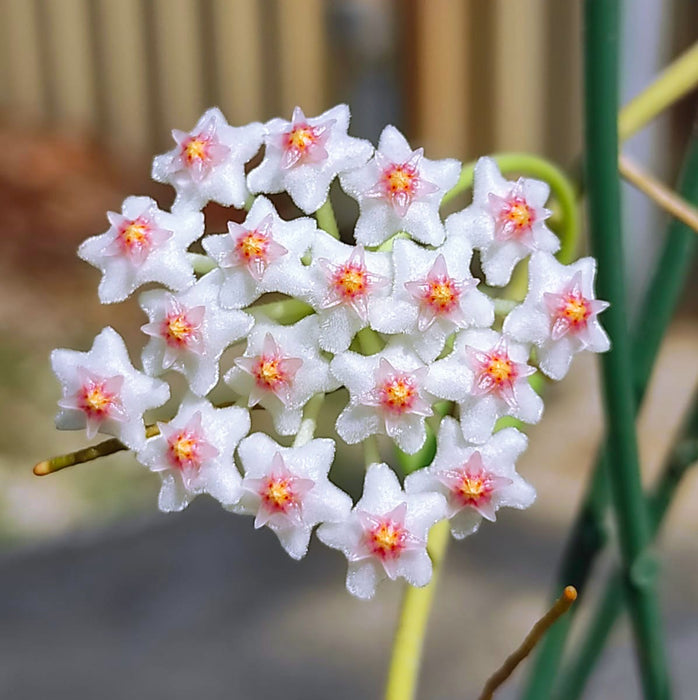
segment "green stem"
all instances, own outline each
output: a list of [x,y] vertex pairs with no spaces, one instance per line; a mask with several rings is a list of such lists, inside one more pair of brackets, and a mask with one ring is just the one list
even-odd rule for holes
[[332,205],[328,195],[328,198],[322,206],[314,213],[319,227],[336,239],[340,239],[340,234]]
[[375,435],[371,435],[363,441],[362,446],[363,444],[364,459],[365,467],[367,468],[372,464],[376,464],[381,463],[380,451],[379,451],[377,439]]
[[698,85],[698,42],[688,50],[666,68],[651,85],[632,100],[621,112],[618,126],[620,139],[624,141],[638,131],[654,118],[675,102],[689,93]]
[[293,442],[293,447],[300,447],[308,443],[313,439],[317,423],[319,412],[324,402],[325,397],[325,393],[318,393],[311,398],[306,404],[303,410],[303,417],[298,431]]
[[[662,339],[678,302],[698,244],[695,234],[686,226],[673,220],[669,226],[662,253],[653,277],[645,295],[642,310],[633,332],[632,359],[636,405],[641,405]],[[607,535],[604,518],[608,499],[605,454],[601,451],[581,509],[574,524],[563,555],[557,580],[556,590],[570,582],[581,594],[589,576],[594,559],[605,544]],[[558,622],[544,640],[534,666],[524,698],[531,700],[550,696],[575,610]],[[698,128],[691,137],[677,189],[689,201],[698,203]]]
[[428,585],[422,588],[407,586],[403,598],[400,618],[395,637],[385,696],[385,700],[410,700],[416,697],[417,686],[421,661],[423,642],[434,594],[446,552],[450,536],[448,520],[443,520],[432,527],[429,536],[428,549],[433,565],[432,578]]
[[[562,223],[557,232],[561,240],[561,249],[557,256],[560,261],[567,264],[573,260],[579,235],[579,219],[575,188],[565,173],[552,163],[540,157],[524,153],[500,153],[492,156],[503,173],[515,173],[544,180],[550,185],[552,194],[559,206]],[[464,165],[458,182],[443,198],[442,207],[472,187],[476,160]]]
[[601,357],[604,403],[608,436],[609,481],[623,565],[627,603],[632,621],[645,697],[649,700],[665,700],[671,696],[658,599],[653,578],[632,575],[649,558],[650,526],[641,483],[635,426],[635,403],[633,393],[630,346],[626,325],[627,320],[623,274],[623,253],[621,240],[620,185],[618,170],[618,57],[619,15],[618,0],[585,0],[585,92],[586,160],[591,248],[598,261],[598,295],[612,304],[604,315],[604,324],[612,343],[611,350]]
[[[622,572],[618,571],[611,576],[596,611],[578,648],[576,657],[563,672],[562,679],[555,696],[560,700],[575,700],[581,696],[590,673],[598,660],[612,630],[623,609],[624,593]],[[681,481],[687,470],[698,458],[698,393],[697,393],[679,436],[666,462],[653,494],[649,499],[649,506],[652,534],[656,536]]]
[[244,309],[255,316],[262,315],[266,319],[275,321],[284,324],[292,324],[313,313],[313,308],[301,300],[292,298],[250,306]]
[[206,255],[188,252],[187,257],[191,263],[195,274],[199,275],[203,275],[213,270],[216,266],[216,262]]

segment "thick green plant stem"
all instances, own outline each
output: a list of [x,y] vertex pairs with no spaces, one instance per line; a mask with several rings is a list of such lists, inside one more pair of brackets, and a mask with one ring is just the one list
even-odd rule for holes
[[[641,404],[661,342],[677,304],[698,245],[697,237],[691,229],[674,219],[670,224],[658,265],[645,295],[641,313],[634,327],[632,349],[632,361],[636,406]],[[596,556],[605,544],[607,538],[604,521],[608,495],[606,484],[606,469],[603,450],[599,456],[592,480],[563,554],[554,595],[569,582],[582,593]],[[531,700],[550,696],[570,628],[574,618],[575,608],[552,628],[541,644],[524,698]],[[698,127],[690,141],[679,180],[678,191],[689,201],[698,203]]]
[[413,700],[416,696],[424,637],[435,591],[450,537],[449,520],[442,520],[432,527],[429,535],[428,549],[433,565],[433,572],[431,580],[424,588],[406,587],[401,608],[401,613],[395,636],[385,695],[385,700]]
[[[574,659],[562,673],[562,679],[554,697],[558,700],[576,700],[581,696],[590,673],[599,658],[614,625],[623,610],[624,594],[622,573],[618,570],[610,578]],[[652,532],[656,536],[681,481],[687,470],[698,458],[698,393],[694,396],[692,405],[678,438],[664,466],[656,487],[649,499],[649,508]]]
[[635,414],[629,337],[627,332],[620,208],[620,183],[618,169],[618,74],[619,0],[586,0],[584,5],[585,31],[585,104],[586,164],[591,249],[597,258],[599,267],[597,286],[599,296],[612,304],[604,316],[604,323],[613,347],[601,357],[604,405],[608,435],[607,448],[608,474],[622,560],[625,592],[633,627],[644,693],[646,700],[665,700],[671,696],[659,605],[653,577],[645,575],[650,557],[647,547],[650,541],[649,520],[641,483],[635,426]]
[[[450,537],[450,526],[448,520],[442,520],[432,527],[428,541],[428,551],[432,561],[433,569],[432,578],[427,586],[420,588],[407,586],[403,598],[399,620],[394,639],[391,659],[386,686],[385,700],[412,700],[416,695],[424,639],[434,594]],[[408,474],[431,463],[435,450],[435,440],[434,431],[430,429],[427,441],[429,447],[411,455],[395,449],[396,456],[404,474]],[[439,419],[449,412],[451,405],[447,402],[438,402],[435,406],[435,414]]]

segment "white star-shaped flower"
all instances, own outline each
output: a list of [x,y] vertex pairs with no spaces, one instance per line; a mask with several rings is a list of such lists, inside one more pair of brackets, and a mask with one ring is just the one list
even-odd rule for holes
[[225,381],[240,395],[249,397],[248,406],[261,405],[271,413],[276,431],[283,436],[297,433],[301,422],[303,407],[315,393],[332,391],[339,386],[329,370],[329,361],[320,355],[318,320],[312,315],[290,326],[258,322],[250,333],[245,353],[235,361],[235,366],[225,376]]
[[358,331],[368,326],[370,310],[376,299],[389,293],[392,276],[392,266],[389,253],[365,252],[362,246],[349,246],[320,231],[314,240],[312,250],[313,263],[309,266],[311,283],[309,293],[303,297],[316,310],[320,325],[320,347],[329,352],[336,353],[345,351]]
[[337,419],[336,430],[340,437],[349,444],[355,444],[374,434],[386,434],[393,439],[402,450],[410,454],[417,452],[426,440],[425,417],[431,415],[435,397],[424,389],[429,369],[401,340],[394,340],[377,354],[366,356],[350,351],[337,355],[331,362],[331,371],[340,383],[345,385],[350,394],[350,401]]
[[428,245],[438,245],[444,240],[444,227],[439,215],[439,208],[443,197],[457,182],[460,172],[460,163],[453,159],[433,161],[423,157],[423,148],[413,151],[404,137],[394,126],[388,125],[383,131],[373,159],[359,169],[340,175],[340,182],[344,190],[359,202],[360,215],[355,228],[355,238],[357,242],[367,246],[377,246],[397,232],[406,231],[415,239]]
[[293,559],[301,559],[307,552],[312,530],[318,523],[344,521],[352,508],[352,500],[348,495],[329,481],[328,474],[334,458],[335,442],[329,439],[315,439],[299,447],[282,447],[265,434],[255,433],[241,442],[238,454],[244,470],[242,498],[232,507],[233,512],[255,516],[255,529],[265,525],[275,532],[284,548]]
[[307,119],[299,107],[294,108],[291,122],[276,117],[266,123],[265,154],[263,162],[248,174],[248,187],[252,193],[275,193],[287,191],[297,206],[307,214],[315,213],[327,199],[331,182],[340,173],[363,165],[371,155],[373,147],[368,141],[348,136],[350,113],[347,105],[341,104],[336,106],[317,117]]
[[431,580],[432,564],[426,549],[428,532],[434,524],[445,517],[446,505],[444,497],[437,493],[404,493],[394,472],[385,464],[372,464],[366,473],[363,495],[346,520],[340,523],[327,523],[320,526],[317,533],[319,539],[328,546],[342,551],[348,560],[347,589],[351,594],[363,599],[372,599],[378,583],[387,577],[393,580],[402,577],[412,586],[423,587]]
[[472,243],[473,247],[480,250],[482,268],[488,284],[501,287],[508,283],[515,265],[534,251],[556,252],[560,246],[559,238],[547,227],[545,221],[552,213],[544,207],[551,189],[547,183],[522,177],[515,182],[508,181],[503,178],[495,161],[488,157],[481,157],[475,167],[472,204],[464,210],[447,217],[446,227],[449,234],[466,236]]
[[552,255],[540,252],[533,255],[529,263],[529,289],[525,301],[511,311],[504,322],[503,331],[518,341],[535,344],[538,348],[539,367],[549,377],[556,380],[562,379],[568,371],[572,356],[580,351],[605,352],[610,348],[610,342],[596,315],[609,306],[607,302],[595,299],[594,284],[596,261],[590,257],[583,258],[570,265],[562,265]]
[[543,401],[529,383],[528,378],[536,369],[527,364],[529,353],[528,346],[513,342],[495,331],[487,329],[464,331],[458,335],[452,353],[431,366],[427,387],[435,396],[458,402],[461,424],[465,439],[474,443],[482,443],[489,439],[497,420],[503,416],[511,416],[528,423],[535,423],[540,420],[543,409]]
[[105,233],[88,238],[79,247],[78,256],[103,272],[98,291],[100,301],[106,304],[124,300],[138,287],[147,282],[158,282],[178,292],[195,282],[192,267],[185,253],[187,247],[203,234],[204,220],[201,212],[181,211],[170,213],[158,209],[156,202],[148,197],[128,197],[123,204],[121,214],[107,212],[110,227]]
[[263,197],[257,197],[243,224],[228,222],[228,234],[206,236],[201,243],[207,252],[225,273],[220,293],[220,302],[226,308],[242,308],[249,305],[265,292],[278,291],[295,297],[307,291],[309,284],[307,270],[300,260],[310,247],[317,233],[317,227],[313,220],[305,217],[289,221],[282,220],[269,200]]
[[515,462],[527,446],[527,437],[514,428],[506,428],[496,433],[486,442],[479,446],[470,445],[464,439],[457,422],[453,418],[445,417],[442,421],[437,440],[437,452],[431,466],[416,471],[405,478],[405,489],[408,494],[437,492],[443,495],[447,502],[447,516],[451,521],[451,533],[457,539],[461,539],[475,532],[479,527],[483,517],[491,521],[496,521],[496,511],[503,506],[525,509],[535,501],[536,491],[515,471]]
[[163,405],[169,397],[169,387],[166,383],[135,370],[130,361],[126,347],[120,335],[110,327],[105,327],[95,339],[92,347],[87,353],[66,349],[55,349],[51,355],[52,368],[62,385],[62,398],[58,403],[60,409],[55,419],[57,428],[71,430],[86,428],[88,438],[93,438],[97,432],[115,436],[129,448],[135,450],[141,448],[145,442],[143,415],[147,410]]
[[151,321],[142,327],[143,332],[152,337],[142,351],[142,363],[145,371],[151,375],[158,375],[171,368],[187,377],[191,391],[200,396],[207,394],[218,382],[220,356],[225,349],[248,334],[254,323],[254,319],[243,311],[223,309],[217,301],[222,279],[221,270],[212,270],[188,290],[176,296],[162,290],[151,290],[140,294],[139,302]]
[[144,448],[139,451],[137,459],[153,471],[161,473],[162,485],[159,497],[159,507],[163,512],[182,511],[198,494],[207,493],[226,506],[236,503],[241,494],[241,478],[233,459],[234,449],[250,429],[250,419],[248,411],[240,407],[215,408],[206,400],[188,394],[183,400],[176,416],[167,423],[157,422],[161,434],[148,440]]
[[466,240],[460,237],[449,237],[443,246],[434,250],[426,249],[408,240],[395,240],[393,251],[395,277],[392,296],[376,301],[370,311],[371,326],[380,332],[393,334],[404,333],[409,337],[416,351],[425,362],[431,362],[442,352],[447,337],[460,328],[492,326],[494,318],[494,305],[489,297],[475,288],[478,282],[470,273],[470,262],[472,251]]
[[172,134],[177,146],[172,150],[155,157],[152,169],[152,176],[155,181],[172,184],[177,194],[173,208],[188,207],[200,210],[209,200],[225,206],[242,207],[249,194],[246,184],[244,165],[261,149],[265,128],[258,121],[241,127],[230,127],[219,108],[211,108],[204,113],[190,133],[174,129]]

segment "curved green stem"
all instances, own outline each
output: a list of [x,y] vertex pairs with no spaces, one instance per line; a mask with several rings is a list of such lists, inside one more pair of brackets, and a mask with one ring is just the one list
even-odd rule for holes
[[407,587],[404,594],[399,622],[395,637],[385,696],[385,700],[412,700],[416,695],[424,637],[434,595],[450,536],[448,520],[443,520],[433,526],[429,535],[428,549],[433,565],[433,571],[430,583],[423,588]]
[[[562,170],[552,163],[540,157],[524,153],[500,153],[492,156],[503,173],[515,173],[543,180],[550,185],[552,194],[559,206],[561,223],[556,231],[561,241],[561,248],[557,256],[562,263],[567,264],[573,260],[579,235],[579,220],[576,190],[571,180]],[[476,160],[464,165],[458,182],[443,198],[441,205],[445,205],[472,187]]]

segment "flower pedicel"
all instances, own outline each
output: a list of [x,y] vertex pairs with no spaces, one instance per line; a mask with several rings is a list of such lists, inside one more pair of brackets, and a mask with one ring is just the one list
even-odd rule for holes
[[[527,508],[535,500],[535,491],[516,471],[516,461],[527,445],[526,437],[515,428],[498,429],[498,419],[506,415],[531,424],[540,419],[544,403],[528,381],[538,370],[554,380],[566,375],[573,355],[584,350],[603,352],[610,345],[597,316],[608,305],[593,298],[594,259],[585,258],[565,267],[553,257],[560,243],[546,224],[548,184],[533,180],[505,181],[492,158],[481,158],[475,169],[473,204],[443,221],[439,209],[444,196],[457,182],[461,165],[453,159],[434,161],[410,146],[395,126],[385,127],[377,150],[367,141],[348,136],[349,108],[341,104],[314,118],[296,108],[291,119],[232,128],[218,109],[208,110],[190,132],[174,131],[175,148],[155,158],[152,176],[177,190],[172,212],[163,211],[148,197],[128,197],[120,214],[109,213],[109,230],[82,243],[78,255],[103,272],[98,293],[103,304],[121,301],[146,282],[165,286],[141,293],[140,303],[147,316],[141,373],[131,365],[124,343],[114,329],[104,328],[90,351],[54,350],[51,363],[63,388],[56,427],[116,436],[145,466],[161,475],[160,509],[180,511],[198,494],[208,493],[233,513],[253,516],[255,527],[270,527],[292,558],[303,558],[316,528],[320,541],[343,552],[348,562],[347,589],[360,598],[371,598],[380,580],[402,578],[415,587],[428,584],[433,569],[426,547],[429,528],[447,518],[455,538],[475,533],[482,519],[494,521],[499,507]],[[342,243],[305,215],[285,221],[267,196],[285,191],[307,216],[324,206],[335,178],[360,209],[352,242]],[[338,442],[365,445],[367,468],[363,495],[356,505],[329,477]],[[375,458],[375,435],[412,455],[423,448],[431,432],[437,433],[434,462],[408,475],[403,490],[394,469]],[[524,303],[498,307],[483,287],[507,285],[515,265],[528,257],[529,288]],[[145,430],[144,415],[169,399],[169,370],[183,374],[189,389],[172,419]],[[228,222],[227,231],[205,236],[202,209],[209,202],[250,208],[243,223]],[[336,391],[344,405],[335,423],[335,438],[314,439],[314,428],[324,396]],[[276,434],[294,438],[289,448],[264,433],[248,434],[254,407],[270,412]],[[221,381],[221,358],[230,347],[237,356]],[[486,278],[474,278],[469,264],[475,249]],[[263,159],[245,176],[247,165],[262,147]],[[187,253],[199,238],[206,256]],[[210,392],[220,384],[215,396],[226,403],[214,406]]]

